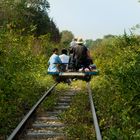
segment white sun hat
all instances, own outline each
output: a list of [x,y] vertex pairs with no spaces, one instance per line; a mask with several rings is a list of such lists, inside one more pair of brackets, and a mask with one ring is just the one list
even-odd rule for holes
[[78,37],[76,43],[79,44],[83,44],[84,42],[82,38],[80,37]]

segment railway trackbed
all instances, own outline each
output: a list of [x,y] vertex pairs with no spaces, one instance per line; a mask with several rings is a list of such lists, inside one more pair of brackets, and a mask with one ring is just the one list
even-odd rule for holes
[[[68,140],[67,138],[67,134],[65,131],[66,124],[64,124],[61,120],[60,114],[70,108],[71,102],[73,98],[76,93],[76,90],[74,89],[66,90],[65,92],[59,93],[59,96],[57,102],[53,108],[54,109],[49,110],[39,111],[38,112],[40,104],[44,101],[44,99],[52,93],[54,88],[58,85],[56,84],[49,89],[33,107],[29,112],[19,124],[15,130],[13,132],[8,138],[8,140]],[[94,126],[95,124],[96,134],[97,140],[101,140],[102,139],[101,137],[100,130],[98,124],[96,115],[92,100],[90,87],[88,82],[87,86],[89,94],[89,100],[91,104],[91,108],[93,116]]]
[[32,125],[31,124],[31,128],[29,128],[21,139],[26,140],[42,139],[49,140],[56,140],[60,139],[63,140],[67,139],[67,137],[64,130],[65,126],[65,125],[61,120],[59,116],[60,116],[60,112],[61,113],[70,107],[70,103],[74,94],[74,91],[70,90],[72,91],[68,91],[59,96],[58,102],[57,102],[52,111],[45,111],[40,114],[41,113],[37,113],[36,116],[36,117]]

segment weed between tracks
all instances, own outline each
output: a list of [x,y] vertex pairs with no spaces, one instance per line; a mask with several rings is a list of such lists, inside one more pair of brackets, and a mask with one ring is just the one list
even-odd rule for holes
[[82,81],[76,81],[72,82],[71,86],[69,86],[66,84],[61,83],[60,85],[59,83],[57,87],[54,91],[52,95],[48,97],[48,101],[47,99],[43,104],[43,108],[48,110],[52,110],[55,105],[56,105],[59,95],[70,90],[75,91],[75,95],[76,94],[73,98],[69,109],[62,113],[60,115],[61,120],[66,124],[65,130],[66,134],[67,132],[68,140],[94,140],[95,138],[95,131],[94,131],[92,118],[89,101],[86,85],[86,83]]
[[51,110],[49,111],[53,110],[53,109],[56,104],[58,100],[59,95],[61,94],[59,93],[62,93],[69,89],[69,86],[63,83],[59,84],[58,84],[56,88],[53,90],[51,95],[45,100],[40,108],[43,110],[41,111],[46,110]]
[[86,87],[86,83],[81,81],[76,81],[72,83],[71,88],[75,89],[76,93],[76,94],[73,99],[71,105],[71,107],[63,113],[60,116],[62,120],[66,125],[67,127],[65,128],[66,134],[67,132],[68,138],[70,140],[94,140],[95,138],[95,133],[94,131],[92,118],[89,101],[88,99],[88,95]]

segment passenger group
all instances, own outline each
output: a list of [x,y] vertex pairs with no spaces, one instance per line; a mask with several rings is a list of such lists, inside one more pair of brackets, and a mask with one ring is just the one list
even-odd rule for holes
[[67,49],[62,49],[61,54],[60,56],[58,53],[58,49],[56,48],[53,49],[53,53],[48,62],[49,65],[48,70],[50,72],[56,72],[63,71],[61,72],[68,71],[90,71],[91,69],[90,65],[92,64],[92,61],[89,50],[84,44],[84,42],[82,38],[74,38],[70,44],[69,51],[69,56]]

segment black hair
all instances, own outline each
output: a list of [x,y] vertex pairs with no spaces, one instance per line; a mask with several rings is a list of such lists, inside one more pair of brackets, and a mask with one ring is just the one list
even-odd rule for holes
[[67,50],[66,49],[62,49],[61,53],[67,55]]
[[59,50],[57,49],[59,48],[54,48],[53,51],[53,53]]

